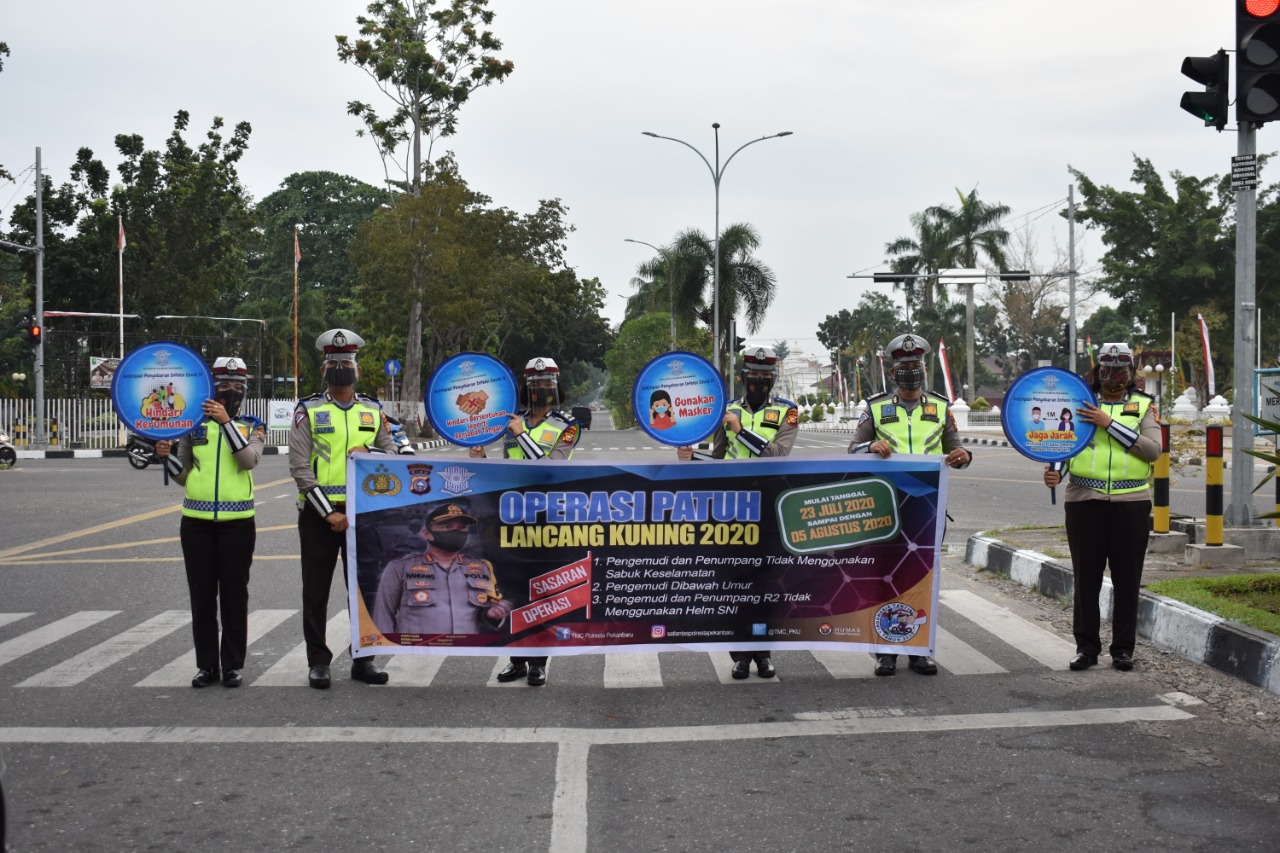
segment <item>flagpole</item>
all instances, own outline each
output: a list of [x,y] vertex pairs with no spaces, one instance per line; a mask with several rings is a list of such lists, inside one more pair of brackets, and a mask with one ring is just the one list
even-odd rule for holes
[[298,278],[300,258],[300,249],[298,239],[298,229],[295,224],[294,233],[294,268],[293,291],[293,361],[294,395],[295,400],[299,398],[298,379],[298,313],[299,309],[298,300]]
[[123,299],[123,253],[126,243],[125,233],[123,227],[122,214],[118,214],[118,316],[119,356],[122,360],[124,356],[124,322]]

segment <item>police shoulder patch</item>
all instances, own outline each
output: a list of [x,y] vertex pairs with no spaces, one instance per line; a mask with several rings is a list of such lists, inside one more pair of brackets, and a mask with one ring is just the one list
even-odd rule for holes
[[786,423],[789,425],[794,425],[798,424],[798,409],[793,406],[786,411]]

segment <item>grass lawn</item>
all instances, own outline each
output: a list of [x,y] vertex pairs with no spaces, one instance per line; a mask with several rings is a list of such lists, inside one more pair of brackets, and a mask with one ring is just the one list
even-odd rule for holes
[[1205,611],[1269,633],[1280,634],[1280,574],[1251,574],[1212,578],[1188,578],[1159,581],[1146,586],[1148,590],[1169,597]]

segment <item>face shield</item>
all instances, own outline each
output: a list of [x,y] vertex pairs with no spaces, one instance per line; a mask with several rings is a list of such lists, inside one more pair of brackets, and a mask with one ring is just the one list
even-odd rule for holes
[[325,381],[328,386],[337,388],[354,386],[359,374],[358,366],[354,360],[338,359],[328,359],[322,365],[322,373]]

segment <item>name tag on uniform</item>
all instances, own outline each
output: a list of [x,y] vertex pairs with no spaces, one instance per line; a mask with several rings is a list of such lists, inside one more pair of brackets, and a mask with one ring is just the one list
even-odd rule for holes
[[204,445],[208,443],[207,428],[204,424],[195,429],[190,433],[191,439],[191,443],[194,445]]
[[335,433],[335,427],[331,426],[316,426],[312,432],[316,434]]

